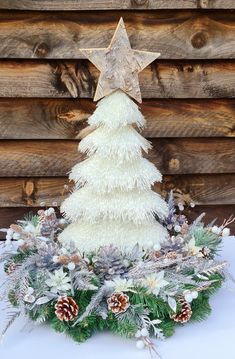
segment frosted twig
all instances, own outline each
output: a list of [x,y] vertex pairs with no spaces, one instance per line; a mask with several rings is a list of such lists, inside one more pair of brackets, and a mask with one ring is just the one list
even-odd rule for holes
[[20,314],[20,311],[16,311],[18,312],[13,312],[8,314],[8,320],[4,328],[1,333],[0,338],[0,340],[1,342],[5,334],[9,328]]
[[85,312],[77,319],[73,325],[73,327],[78,323],[83,321],[92,311],[93,309],[99,305],[105,295],[106,295],[107,291],[107,287],[108,286],[104,285],[99,289],[99,291],[93,295],[89,304],[86,308]]
[[235,221],[235,217],[233,215],[229,215],[231,216],[226,220],[225,218],[221,226],[219,226],[223,229]]

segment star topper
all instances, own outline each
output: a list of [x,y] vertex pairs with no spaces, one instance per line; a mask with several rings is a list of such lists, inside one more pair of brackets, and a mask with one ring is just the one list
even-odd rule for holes
[[131,47],[123,19],[121,17],[112,39],[110,45],[106,48],[80,49],[84,56],[90,60],[99,70],[100,74],[94,98],[94,102],[110,94],[116,90],[119,89],[123,91],[128,95],[140,103],[142,102],[141,97],[138,74],[140,72],[153,61],[160,56],[160,53],[149,52],[145,51],[133,50]]

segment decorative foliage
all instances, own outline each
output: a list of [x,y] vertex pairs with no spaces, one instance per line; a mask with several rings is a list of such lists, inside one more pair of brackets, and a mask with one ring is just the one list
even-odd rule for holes
[[46,284],[50,287],[51,292],[55,293],[60,292],[66,292],[71,289],[70,280],[70,279],[67,275],[67,273],[63,271],[63,267],[62,267],[58,270],[54,270],[56,271],[52,274],[53,273],[48,273],[49,277],[50,278],[46,280]]
[[[30,217],[13,225],[6,231],[8,238],[5,245],[5,250],[0,259],[5,262],[6,279],[0,289],[1,296],[7,298],[15,309],[8,312],[8,320],[3,330],[3,335],[23,310],[35,323],[48,322],[56,331],[65,332],[75,340],[81,342],[91,336],[94,331],[106,329],[127,337],[137,337],[136,347],[140,349],[146,347],[155,352],[153,341],[149,337],[154,336],[159,339],[172,335],[177,324],[183,324],[191,320],[203,320],[210,312],[208,298],[220,287],[227,272],[226,267],[227,263],[216,260],[215,256],[220,245],[225,227],[220,227],[215,231],[215,224],[204,226],[200,217],[190,225],[182,213],[180,218],[184,218],[183,222],[178,221],[178,208],[173,206],[173,201],[170,206],[170,214],[164,226],[168,226],[174,216],[181,225],[180,231],[170,230],[168,241],[159,246],[151,245],[144,249],[138,245],[122,250],[113,244],[102,246],[95,252],[79,253],[72,241],[65,247],[57,239],[57,235],[66,224],[56,216],[52,209],[40,211],[38,216]],[[170,194],[170,203],[174,199]]]

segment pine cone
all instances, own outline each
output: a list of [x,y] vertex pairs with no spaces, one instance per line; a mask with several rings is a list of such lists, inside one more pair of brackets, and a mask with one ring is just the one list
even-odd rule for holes
[[55,213],[53,209],[49,209],[45,211],[43,210],[38,211],[40,226],[40,231],[42,236],[47,237],[51,237],[52,233],[56,233],[58,229],[58,220]]
[[8,264],[7,264],[5,268],[5,270],[6,274],[10,275],[15,271],[16,267],[16,263],[12,262]]
[[177,252],[175,251],[170,251],[166,254],[166,258],[169,259],[173,260],[177,259]]
[[166,254],[170,252],[182,253],[183,248],[185,244],[184,242],[184,238],[180,235],[176,236],[176,237],[174,236],[170,237],[168,241],[164,244],[162,245],[161,252],[164,254]]
[[113,293],[107,300],[108,305],[108,309],[112,311],[114,313],[122,313],[126,311],[130,304],[129,303],[129,297],[125,294],[121,292],[119,293]]
[[122,256],[120,250],[116,247],[112,245],[107,245],[109,246],[105,246],[101,247],[97,256],[93,258],[94,268],[95,273],[100,276],[107,280],[111,279],[112,277],[124,274],[127,270],[128,265],[125,260]]
[[72,321],[78,315],[79,309],[78,305],[76,303],[73,298],[65,296],[59,298],[55,306],[55,313],[58,319],[62,321],[67,321],[65,322]]
[[182,308],[180,313],[172,315],[171,317],[175,322],[182,323],[182,324],[187,322],[190,320],[192,313],[191,307],[190,303],[187,302],[184,297],[180,297],[178,300],[178,302],[181,306]]

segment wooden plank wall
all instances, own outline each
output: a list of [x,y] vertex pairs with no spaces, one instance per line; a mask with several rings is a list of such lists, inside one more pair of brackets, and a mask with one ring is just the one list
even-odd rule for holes
[[143,134],[153,141],[153,149],[148,156],[164,174],[164,183],[155,187],[162,192],[174,188],[190,194],[197,204],[191,216],[195,216],[205,209],[208,213],[208,220],[215,216],[226,217],[235,212],[235,5],[233,0],[93,0],[0,0],[0,9],[0,228],[8,225],[31,209],[35,211],[42,206],[57,206],[72,188],[67,179],[68,170],[83,157],[77,151],[78,141],[87,133],[86,120],[96,107],[92,100],[99,72],[80,54],[79,47],[107,47],[121,15],[124,19],[133,48],[161,52],[161,57],[140,74],[141,89],[144,99],[141,108],[147,120],[147,126]]

